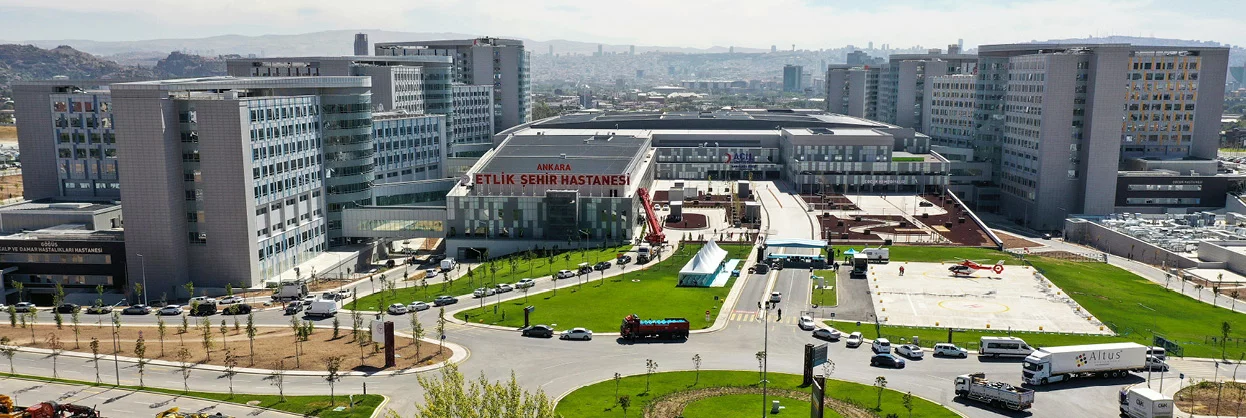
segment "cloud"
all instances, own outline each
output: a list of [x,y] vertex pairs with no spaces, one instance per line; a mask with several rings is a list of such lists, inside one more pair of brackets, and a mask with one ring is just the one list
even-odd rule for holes
[[[866,2],[831,0],[772,0],[764,2],[733,0],[670,1],[666,0],[631,0],[624,2],[473,0],[412,1],[406,0],[371,0],[348,2],[337,0],[223,0],[204,2],[177,0],[66,0],[33,4],[27,0],[0,0],[0,9],[14,10],[9,19],[24,19],[23,14],[48,22],[24,25],[20,31],[6,29],[0,17],[0,39],[92,38],[106,40],[161,38],[231,32],[249,35],[369,28],[421,32],[453,32],[522,37],[536,40],[563,39],[600,42],[702,47],[731,45],[767,48],[771,44],[811,49],[839,47],[845,44],[888,43],[899,48],[918,45],[938,47],[963,38],[967,45],[1016,42],[1096,35],[1122,35],[1207,40],[1246,45],[1246,34],[1228,13],[1221,13],[1224,2],[1211,1],[1037,0],[1033,1],[921,0]],[[72,19],[89,19],[93,13],[107,13],[117,30],[94,36],[68,34],[63,31],[76,26]],[[69,20],[52,20],[58,14],[47,11],[71,12]]]

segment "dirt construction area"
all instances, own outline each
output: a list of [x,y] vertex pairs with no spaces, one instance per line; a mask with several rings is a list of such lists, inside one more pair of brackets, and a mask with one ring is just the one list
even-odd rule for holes
[[[892,262],[888,264],[871,264],[868,278],[876,316],[891,325],[968,328],[973,329],[1004,329],[1053,332],[1111,334],[1110,330],[1088,314],[1057,287],[1035,275],[1033,270],[1027,267],[1008,265],[1000,275],[991,270],[973,270],[969,276],[954,276],[948,269],[953,263]],[[902,265],[906,273],[901,277],[898,270]]]

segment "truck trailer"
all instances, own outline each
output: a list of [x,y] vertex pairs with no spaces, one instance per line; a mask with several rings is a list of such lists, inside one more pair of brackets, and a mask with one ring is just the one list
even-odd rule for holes
[[880,247],[876,248],[867,248],[862,249],[862,252],[866,257],[869,262],[876,263],[889,263],[889,248]]
[[1110,343],[1052,347],[1044,347],[1035,351],[1025,358],[1023,365],[1023,382],[1032,385],[1038,385],[1052,383],[1079,377],[1119,377],[1127,375],[1129,371],[1143,369],[1147,364],[1146,347],[1136,343]]
[[1035,394],[1034,390],[1015,386],[1002,382],[994,382],[987,380],[983,372],[958,376],[955,380],[955,395],[991,405],[997,408],[1005,408],[1020,411],[1028,409],[1032,406]]
[[642,320],[637,315],[633,314],[624,318],[620,328],[620,333],[623,338],[628,339],[633,339],[653,337],[664,338],[681,338],[686,339],[689,335],[690,325],[687,319],[683,318],[670,318],[655,320]]
[[1120,413],[1121,417],[1138,418],[1172,418],[1174,414],[1174,403],[1172,398],[1149,388],[1136,386],[1120,392]]

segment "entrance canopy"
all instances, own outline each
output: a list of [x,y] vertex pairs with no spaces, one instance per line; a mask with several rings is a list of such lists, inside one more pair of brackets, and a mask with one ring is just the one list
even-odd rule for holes
[[827,246],[827,241],[823,240],[792,238],[774,238],[772,239],[767,239],[765,243],[766,247],[789,248],[805,248],[822,249]]
[[679,275],[679,285],[684,286],[709,286],[721,268],[724,260],[728,253],[711,240],[705,244],[691,260],[681,268]]

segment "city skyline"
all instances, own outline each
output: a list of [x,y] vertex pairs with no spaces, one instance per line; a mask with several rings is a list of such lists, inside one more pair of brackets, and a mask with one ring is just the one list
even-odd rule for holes
[[[413,4],[383,0],[369,2],[361,8],[357,3],[271,1],[262,3],[219,2],[208,6],[181,2],[126,0],[103,3],[72,0],[34,5],[24,1],[0,0],[9,13],[0,15],[0,40],[7,42],[70,39],[121,41],[232,35],[294,34],[324,30],[380,30],[469,33],[493,36],[659,46],[768,48],[773,44],[780,50],[833,48],[849,44],[863,47],[872,42],[878,47],[908,48],[913,46],[942,47],[942,43],[964,38],[966,46],[1114,35],[1214,41],[1230,45],[1246,44],[1246,36],[1224,10],[1225,2],[1195,1],[1181,3],[1051,0],[1036,2],[898,2],[884,6],[789,0],[755,9],[733,0],[668,4],[645,0],[621,6],[555,1],[512,3],[466,0]],[[975,23],[972,32],[955,25],[926,25],[921,22],[952,20]],[[873,25],[880,21],[896,22],[883,34]],[[604,32],[598,28],[619,25],[637,30]],[[797,15],[811,24],[790,24]],[[180,15],[195,15],[193,20],[167,18]],[[780,25],[756,25],[764,21],[786,22]]]

